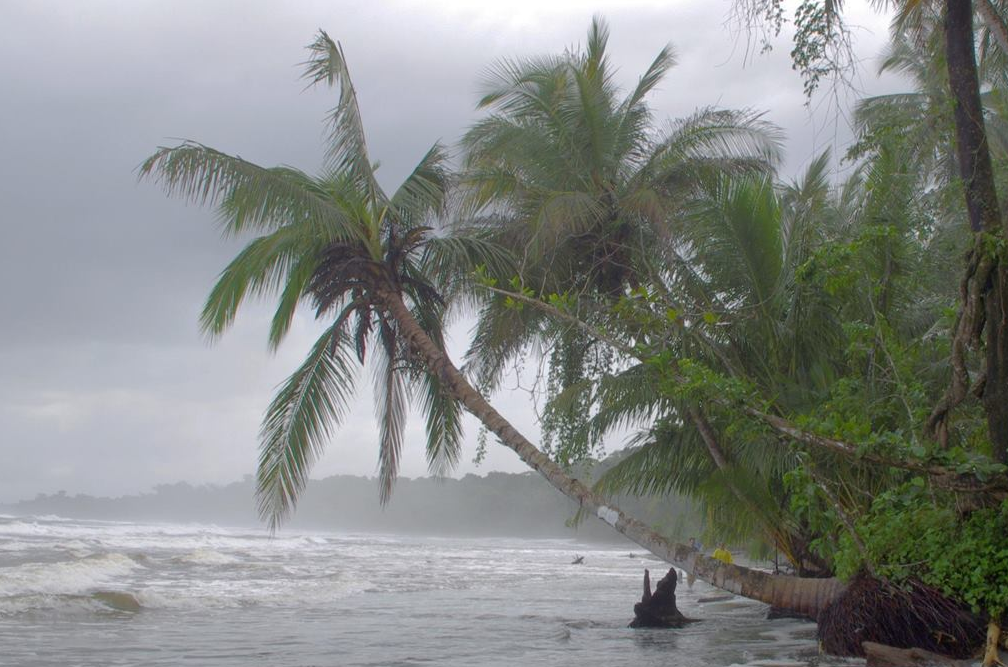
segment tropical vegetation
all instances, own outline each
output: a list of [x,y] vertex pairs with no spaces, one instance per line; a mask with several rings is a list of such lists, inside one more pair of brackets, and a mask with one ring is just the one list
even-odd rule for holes
[[[301,303],[326,324],[325,332],[268,408],[263,424],[258,489],[261,514],[275,527],[290,513],[314,462],[345,415],[359,364],[369,363],[375,376],[383,502],[393,490],[408,405],[420,408],[427,425],[427,455],[433,472],[448,472],[459,459],[462,409],[583,508],[667,560],[735,592],[816,616],[862,588],[852,580],[943,598],[987,623],[986,664],[992,664],[1008,605],[1008,263],[1003,260],[1008,234],[996,188],[1008,169],[1005,123],[1005,10],[998,2],[901,3],[883,68],[907,74],[915,90],[863,100],[857,109],[858,137],[843,158],[849,176],[838,180],[825,153],[790,183],[778,177],[779,131],[758,113],[705,108],[682,120],[659,122],[647,98],[675,64],[671,47],[663,48],[628,94],[616,86],[604,21],[594,20],[584,46],[553,56],[501,61],[486,73],[480,106],[486,113],[463,137],[458,173],[451,173],[445,148],[435,145],[396,192],[387,196],[376,180],[344,54],[324,32],[313,42],[305,76],[338,90],[322,174],[314,176],[286,167],[266,169],[190,141],[158,150],[140,169],[171,193],[218,208],[226,235],[257,235],[222,273],[204,308],[201,325],[214,337],[226,330],[246,296],[277,298],[269,344],[279,345]],[[708,537],[729,540],[759,556],[780,553],[799,577],[780,577],[723,564],[676,545],[607,501],[615,493],[690,496],[706,510]],[[840,3],[807,1],[798,9],[795,60],[810,92],[841,67],[836,46],[845,36]],[[545,375],[541,449],[517,432],[486,400],[508,368],[530,358]],[[570,474],[570,465],[601,455],[608,435],[630,429],[633,447],[590,489]],[[445,354],[443,328],[449,313],[468,308],[478,320],[463,372]],[[950,645],[925,617],[911,615],[919,627],[905,637],[880,636],[965,655],[976,646],[968,631]],[[775,1],[740,3],[747,15],[779,30],[784,9]]]
[[[595,511],[617,530],[669,560],[684,563],[694,558],[641,522],[626,515],[563,470],[521,434],[490,405],[446,355],[442,328],[448,306],[468,301],[465,285],[475,276],[514,275],[513,254],[495,242],[478,223],[434,227],[445,206],[449,183],[440,146],[433,147],[392,197],[386,195],[377,182],[367,148],[355,94],[341,47],[322,32],[311,47],[305,75],[312,84],[327,83],[339,89],[338,103],[327,120],[330,130],[323,173],[314,177],[289,167],[264,168],[192,141],[160,149],[140,166],[141,177],[155,178],[169,193],[218,208],[225,235],[258,234],[222,272],[207,301],[200,320],[205,332],[215,337],[229,328],[246,296],[276,296],[278,304],[269,332],[269,345],[277,346],[287,333],[299,305],[306,302],[327,325],[305,361],[280,389],[263,418],[257,485],[260,515],[275,529],[288,517],[333,429],[343,421],[355,382],[354,365],[369,360],[374,373],[380,431],[379,454],[382,500],[387,502],[397,473],[407,407],[411,400],[426,416],[428,462],[435,473],[450,469],[459,456],[459,412],[464,406],[526,463],[586,511]],[[782,586],[766,576],[765,595],[770,596]]]

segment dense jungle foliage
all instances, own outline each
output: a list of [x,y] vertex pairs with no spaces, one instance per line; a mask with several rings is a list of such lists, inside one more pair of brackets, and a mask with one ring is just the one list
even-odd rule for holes
[[[939,434],[932,418],[948,391],[962,303],[960,286],[974,241],[955,155],[956,137],[940,13],[921,6],[912,20],[897,21],[881,69],[905,74],[909,91],[861,100],[856,109],[857,137],[834,171],[829,154],[820,155],[794,182],[778,179],[775,128],[748,112],[703,111],[688,119],[655,126],[649,109],[612,88],[602,35],[592,32],[583,51],[548,60],[508,63],[484,101],[492,116],[468,134],[464,181],[480,204],[492,201],[511,215],[492,219],[502,243],[522,252],[519,275],[505,284],[484,273],[481,284],[495,299],[483,308],[469,366],[488,387],[510,359],[540,348],[550,370],[544,384],[546,445],[558,461],[600,456],[606,433],[635,431],[631,453],[596,485],[603,492],[684,493],[703,503],[708,517],[707,541],[726,539],[762,557],[778,551],[802,575],[850,577],[864,569],[895,583],[917,579],[996,619],[1008,609],[1008,508],[1004,451],[992,443],[979,380]],[[1002,183],[1008,159],[1003,110],[1004,58],[981,23],[980,83],[995,180]],[[970,378],[985,377],[984,343],[975,342],[963,361]],[[982,239],[992,256],[1002,257],[1006,239],[1002,230]]]

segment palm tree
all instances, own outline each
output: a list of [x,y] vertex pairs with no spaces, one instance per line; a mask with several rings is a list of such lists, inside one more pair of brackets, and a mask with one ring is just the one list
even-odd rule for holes
[[159,150],[142,164],[141,177],[154,177],[171,193],[204,204],[217,204],[226,235],[258,234],[222,272],[203,309],[200,326],[213,338],[227,330],[247,296],[277,295],[278,303],[268,336],[271,350],[284,339],[298,306],[307,302],[328,325],[302,364],[279,390],[263,419],[258,477],[258,500],[261,515],[275,528],[290,512],[332,430],[342,422],[355,387],[355,363],[373,365],[380,428],[379,461],[382,503],[388,500],[397,471],[408,404],[417,404],[426,416],[427,454],[432,473],[447,471],[457,462],[461,432],[459,399],[443,378],[406,343],[415,336],[442,355],[445,295],[456,289],[458,278],[478,262],[501,263],[506,257],[477,236],[438,232],[428,226],[443,212],[449,183],[444,148],[435,144],[390,198],[379,186],[367,150],[353,86],[340,48],[324,32],[313,42],[305,76],[313,85],[324,82],[339,89],[339,102],[327,120],[330,129],[324,171],[316,177],[289,167],[264,168],[193,142]]
[[[463,180],[471,209],[486,213],[497,239],[516,253],[522,285],[540,295],[556,293],[585,302],[610,302],[648,281],[674,247],[674,224],[703,181],[723,173],[765,173],[777,161],[779,132],[753,112],[703,109],[684,119],[658,127],[646,99],[676,62],[670,45],[661,50],[630,92],[624,96],[613,80],[615,71],[606,53],[609,31],[602,18],[594,18],[583,49],[556,56],[501,61],[487,71],[480,107],[491,112],[465,135]],[[555,396],[586,376],[598,376],[619,362],[580,332],[554,324],[538,310],[501,308],[502,300],[492,300],[485,305],[466,364],[482,387],[494,387],[507,361],[537,342],[551,348],[549,394]],[[563,414],[547,410],[543,436],[559,431],[561,460],[578,459],[591,454],[597,442],[578,441],[568,424],[584,422],[592,402],[588,399],[568,402]]]
[[317,178],[288,167],[266,169],[191,141],[159,150],[142,164],[140,175],[159,181],[168,193],[199,203],[218,206],[226,234],[259,233],[222,273],[205,306],[200,323],[212,337],[227,329],[247,295],[279,297],[269,336],[271,347],[280,344],[299,304],[308,302],[327,326],[305,361],[279,390],[263,421],[257,491],[260,513],[274,530],[290,513],[333,429],[340,424],[353,388],[353,366],[374,355],[381,427],[379,450],[383,500],[391,493],[402,443],[402,426],[408,400],[419,403],[427,416],[428,456],[434,470],[445,469],[456,460],[459,441],[459,408],[464,407],[529,465],[569,498],[651,552],[727,590],[813,615],[844,589],[840,582],[778,577],[725,564],[670,542],[570,477],[523,436],[478,393],[446,355],[440,329],[445,306],[466,275],[479,264],[506,276],[508,257],[478,235],[440,233],[425,225],[444,206],[447,183],[443,152],[435,145],[391,198],[377,184],[367,150],[355,96],[341,48],[322,32],[312,45],[306,75],[312,84],[324,82],[339,88],[339,102],[329,118],[330,132],[325,171]]
[[[938,392],[940,360],[918,353],[920,361],[911,374],[891,363],[888,347],[918,340],[939,320],[943,305],[922,269],[936,253],[923,245],[921,230],[925,223],[913,200],[915,183],[906,178],[901,162],[880,154],[838,191],[826,182],[827,154],[813,161],[803,179],[786,186],[775,186],[763,177],[722,178],[697,200],[680,240],[680,260],[668,269],[651,299],[637,300],[620,318],[630,330],[625,335],[652,356],[667,353],[728,382],[737,380],[777,415],[815,415],[832,401],[843,403],[843,387],[853,380],[872,408],[872,425],[879,431],[900,431],[916,438],[916,415],[905,403],[908,379]],[[738,539],[762,538],[785,555],[798,570],[830,571],[830,563],[807,549],[811,539],[831,537],[812,530],[788,508],[793,494],[783,480],[796,469],[829,469],[832,484],[865,490],[882,488],[889,476],[814,450],[780,448],[780,434],[740,425],[738,407],[721,408],[708,392],[653,391],[662,386],[653,363],[643,363],[599,383],[600,410],[588,427],[600,433],[618,423],[642,427],[635,450],[601,480],[602,490],[657,494],[678,491],[699,499],[710,509],[717,529]],[[862,332],[858,342],[842,329],[841,323]],[[867,349],[866,362],[848,349]],[[679,313],[680,320],[668,322],[665,312]],[[843,261],[830,260],[831,253],[841,249]]]
[[[578,297],[582,319],[593,319],[590,303],[612,304],[634,289],[657,289],[668,297],[665,306],[684,312],[710,309],[714,300],[728,301],[745,292],[752,304],[742,304],[732,333],[727,353],[760,363],[765,384],[775,384],[788,360],[769,360],[763,355],[776,332],[780,295],[804,300],[802,290],[781,290],[807,255],[813,227],[811,215],[800,216],[790,226],[792,243],[784,244],[779,217],[780,208],[768,175],[777,157],[776,130],[752,113],[706,110],[657,130],[645,99],[674,63],[671,47],[663,49],[626,98],[614,85],[606,51],[608,32],[602,20],[594,19],[583,52],[567,52],[561,57],[502,62],[488,72],[482,106],[493,112],[466,135],[466,173],[473,206],[490,206],[502,241],[519,254],[522,284],[542,294],[558,293]],[[556,324],[537,310],[501,309],[497,300],[485,308],[469,359],[480,380],[490,386],[506,360],[537,339],[553,345],[544,432],[559,431],[558,455],[564,462],[591,454],[610,426],[640,420],[627,418],[628,410],[638,417],[679,419],[693,413],[691,434],[704,454],[694,461],[721,471],[721,483],[707,487],[713,493],[729,486],[748,506],[763,483],[727,482],[728,456],[712,437],[699,437],[711,427],[695,406],[655,406],[664,401],[641,376],[641,367],[632,367],[617,380],[606,373],[627,363],[580,331]],[[828,368],[812,366],[815,348],[834,337],[829,318],[809,321],[818,304],[801,302],[791,312],[806,308],[799,327],[796,319],[788,323],[793,340],[772,346],[821,381],[829,378]],[[786,553],[793,551],[777,511],[770,511],[760,523]],[[617,388],[646,396],[631,408]],[[769,456],[754,460],[778,462],[770,479],[780,479],[779,457]],[[681,257],[686,250],[707,258],[703,263]],[[649,471],[690,470],[648,464]],[[592,407],[603,410],[586,429]],[[750,466],[751,478],[767,466]],[[821,179],[825,161],[820,159],[816,178]],[[786,258],[791,275],[780,269]],[[645,459],[634,457],[622,467]],[[718,276],[731,269],[738,275]]]
[[[839,345],[837,314],[819,290],[796,279],[796,274],[840,222],[830,204],[825,177],[828,155],[816,159],[803,181],[779,190],[764,176],[744,175],[714,179],[694,199],[678,237],[676,258],[650,287],[652,295],[623,310],[630,322],[628,335],[652,355],[671,354],[745,383],[792,409],[822,395],[836,375]],[[588,427],[601,434],[615,424],[643,427],[635,440],[639,446],[600,481],[599,489],[663,495],[675,490],[702,501],[718,534],[734,539],[761,542],[781,552],[798,571],[828,572],[828,566],[809,551],[807,530],[789,514],[783,476],[801,464],[797,453],[777,447],[774,435],[728,429],[730,418],[702,399],[651,389],[662,384],[652,363],[645,361],[614,377],[604,378],[598,389],[600,410]],[[670,323],[666,312],[677,314]]]
[[[859,156],[877,160],[898,150],[894,158],[916,167],[907,174],[916,178],[917,199],[925,204],[934,222],[927,232],[931,248],[951,247],[961,255],[966,253],[970,241],[966,224],[968,211],[956,205],[963,188],[956,151],[956,122],[947,92],[949,75],[945,68],[943,45],[944,36],[940,13],[923,6],[904,20],[914,20],[910,30],[894,34],[881,66],[881,71],[896,71],[909,76],[916,88],[913,92],[869,98],[859,103],[856,116],[860,131]],[[942,400],[938,401],[927,422],[927,429],[946,447],[962,441],[955,433],[973,430],[973,415],[968,408],[954,421],[949,412],[960,402],[969,401],[970,394],[963,394],[970,376],[983,378],[985,371],[979,354],[969,355],[965,352],[976,345],[981,328],[990,324],[981,320],[965,339],[965,327],[973,316],[965,310],[953,332],[952,386]],[[991,87],[978,96],[983,110],[985,132],[995,180],[1003,176],[1005,158],[1008,153],[1008,110],[1000,83],[1006,75],[1002,49],[990,45],[978,71],[984,85]],[[961,298],[959,290],[946,278],[949,305]],[[947,260],[949,253],[932,253]],[[980,381],[973,389],[986,387]]]

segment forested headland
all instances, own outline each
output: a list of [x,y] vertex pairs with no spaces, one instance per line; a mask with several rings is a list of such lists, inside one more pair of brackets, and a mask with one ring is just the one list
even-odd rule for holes
[[[311,481],[290,528],[359,533],[389,533],[432,536],[472,536],[565,539],[627,544],[631,551],[635,546],[604,525],[594,521],[573,521],[578,507],[532,473],[518,474],[491,472],[483,476],[469,474],[460,479],[400,478],[394,498],[383,508],[376,501],[380,486],[375,478],[341,475]],[[33,499],[0,506],[0,512],[24,517],[53,515],[65,518],[141,522],[175,522],[264,529],[254,510],[255,480],[250,478],[226,485],[194,485],[182,482],[156,486],[151,492],[113,497],[60,493],[39,495]],[[628,500],[639,516],[647,517],[664,533],[681,540],[700,532],[702,519],[685,498],[667,498],[653,501]]]

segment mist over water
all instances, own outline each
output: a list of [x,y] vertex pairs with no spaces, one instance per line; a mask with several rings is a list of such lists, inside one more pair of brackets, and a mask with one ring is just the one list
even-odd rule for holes
[[[789,620],[765,621],[766,606],[743,600],[701,604],[698,599],[713,592],[706,584],[679,587],[681,610],[704,621],[680,630],[645,631],[627,629],[645,566],[660,574],[665,567],[638,550],[632,558],[624,547],[591,545],[570,539],[431,538],[301,531],[270,538],[262,531],[210,526],[73,520],[53,516],[29,517],[1,516],[0,533],[0,665],[291,665],[691,665],[845,665],[859,662],[818,657],[812,624]],[[570,565],[575,553],[585,556],[585,565]]]

